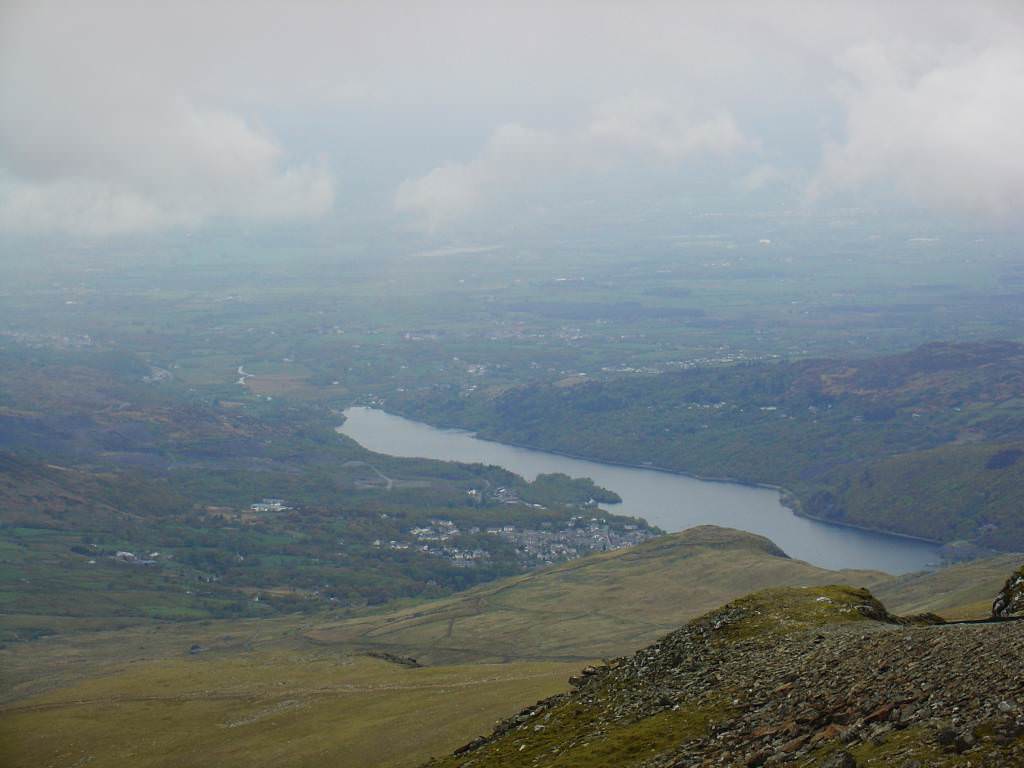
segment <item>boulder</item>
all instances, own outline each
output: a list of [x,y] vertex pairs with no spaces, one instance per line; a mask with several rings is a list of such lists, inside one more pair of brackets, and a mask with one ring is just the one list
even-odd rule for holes
[[994,600],[992,608],[992,617],[997,618],[1005,618],[1024,611],[1024,566],[1012,574]]

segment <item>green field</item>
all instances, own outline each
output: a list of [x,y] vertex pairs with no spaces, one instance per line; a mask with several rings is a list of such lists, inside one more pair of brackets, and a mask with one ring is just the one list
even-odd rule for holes
[[474,734],[489,731],[496,714],[503,714],[564,689],[575,664],[527,663],[409,669],[382,660],[346,656],[311,648],[229,654],[216,653],[136,663],[108,670],[100,677],[0,709],[0,737],[7,767],[56,766],[93,763],[105,766],[192,766],[205,763],[221,766],[317,766],[339,764],[358,766],[412,766],[432,755],[448,753]]

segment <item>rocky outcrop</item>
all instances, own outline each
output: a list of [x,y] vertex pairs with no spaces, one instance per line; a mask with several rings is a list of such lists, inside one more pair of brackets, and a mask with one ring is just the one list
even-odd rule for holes
[[1024,610],[1024,566],[1012,574],[994,600],[992,608],[992,615],[996,618],[1007,618]]
[[918,766],[964,765],[1000,767],[1024,763],[1024,678],[1011,672],[1024,666],[1024,622],[941,625],[896,619],[866,591],[839,587],[770,590],[737,601],[691,623],[636,654],[587,669],[572,680],[574,691],[539,703],[500,725],[492,736],[476,740],[440,764],[448,768],[524,768],[554,764],[646,768],[685,768],[715,765],[756,767],[786,764],[840,768],[875,765]]

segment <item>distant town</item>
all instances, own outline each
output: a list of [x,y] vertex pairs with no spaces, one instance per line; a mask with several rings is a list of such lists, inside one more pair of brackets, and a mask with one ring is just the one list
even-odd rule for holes
[[[596,552],[608,551],[636,545],[654,536],[652,532],[637,525],[627,524],[618,529],[609,525],[605,518],[581,515],[570,518],[564,527],[557,528],[550,522],[541,523],[539,528],[521,528],[511,525],[485,527],[471,526],[465,533],[478,542],[481,535],[497,537],[512,544],[520,561],[527,567],[537,567],[570,560]],[[415,550],[431,556],[444,558],[461,567],[471,567],[490,558],[490,554],[482,547],[461,547],[459,540],[463,533],[451,520],[432,519],[429,525],[413,527],[409,530],[407,539],[386,541],[374,540],[374,546],[396,550]]]
[[[593,499],[579,505],[580,513],[560,522],[539,522],[536,527],[525,527],[508,524],[482,526],[458,524],[450,519],[431,518],[427,524],[413,525],[399,539],[376,538],[369,542],[372,547],[382,550],[413,553],[442,559],[458,568],[470,568],[490,563],[497,556],[495,544],[501,541],[500,550],[507,554],[509,544],[522,568],[529,569],[572,560],[593,553],[615,550],[639,544],[658,535],[640,523],[635,524],[607,518]],[[226,508],[210,508],[248,523],[256,522],[256,514],[286,512],[296,509],[294,504],[282,498],[266,497],[250,504],[246,513]],[[81,554],[94,557],[104,555],[117,562],[137,566],[155,566],[173,557],[155,552],[143,555],[124,550],[102,552],[97,546],[79,547]],[[510,505],[521,505],[544,511],[545,506],[523,500],[511,489],[500,487],[486,494],[476,489],[467,490],[467,496],[476,503],[493,502]],[[203,580],[217,580],[217,576],[203,576]]]

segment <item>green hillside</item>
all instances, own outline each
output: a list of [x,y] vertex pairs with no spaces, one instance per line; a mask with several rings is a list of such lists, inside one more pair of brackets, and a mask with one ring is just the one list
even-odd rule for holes
[[[0,662],[8,693],[0,715],[0,733],[15,766],[37,766],[87,760],[106,766],[192,766],[201,758],[226,766],[378,765],[414,765],[430,755],[442,755],[528,703],[566,689],[568,677],[588,662],[635,649],[723,601],[767,584],[823,584],[841,579],[872,584],[885,577],[874,573],[833,573],[788,558],[766,538],[705,526],[629,549],[590,557],[505,580],[449,598],[356,618],[330,621],[318,616],[179,622],[124,622],[119,630],[69,633],[0,647]],[[370,653],[415,657],[421,668],[367,657]]]
[[308,634],[319,641],[385,649],[440,660],[589,659],[624,653],[735,597],[767,585],[829,584],[840,580],[869,586],[889,577],[881,573],[860,571],[832,572],[789,558],[766,538],[717,526],[702,526],[627,549],[594,556],[477,588],[444,600],[378,616],[353,619],[317,628]]
[[958,564],[931,572],[915,573],[893,578],[873,586],[872,591],[896,613],[907,614],[934,612],[948,619],[983,618],[989,616],[993,600],[1008,576],[1024,562],[1024,554],[1007,554]]
[[[1016,562],[1012,555],[897,579],[871,572],[831,572],[786,557],[770,540],[707,525],[640,545],[509,578],[451,597],[351,618],[300,615],[247,619],[164,622],[124,620],[119,629],[67,633],[0,647],[5,693],[0,709],[0,737],[12,766],[66,765],[83,760],[106,766],[188,767],[204,760],[225,766],[410,766],[452,750],[533,702],[570,689],[568,679],[589,663],[629,653],[730,600],[765,586],[808,587],[796,592],[818,596],[838,581],[871,586],[898,612],[975,610],[979,616]],[[681,723],[679,734],[701,732],[714,711]]]
[[541,663],[502,665],[468,665],[412,669],[377,659],[348,656],[307,648],[189,656],[185,650],[173,657],[117,667],[72,686],[0,708],[0,742],[5,766],[22,768],[65,765],[140,766],[296,766],[407,766],[455,748],[471,734],[488,730],[496,718],[563,689],[576,665]]
[[948,541],[967,540],[1003,552],[1024,549],[1024,529],[1019,512],[1024,504],[1024,348],[1013,341],[963,344],[930,344],[903,354],[867,358],[814,360],[707,367],[663,374],[565,382],[469,392],[439,386],[393,395],[384,407],[434,423],[477,430],[484,437],[608,461],[652,465],[699,475],[781,485],[794,493],[790,501],[799,512],[828,520]]

